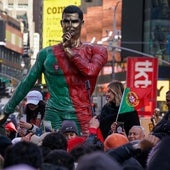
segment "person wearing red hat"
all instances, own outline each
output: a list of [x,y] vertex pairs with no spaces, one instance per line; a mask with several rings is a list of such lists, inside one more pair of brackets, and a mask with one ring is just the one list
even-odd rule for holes
[[11,140],[15,138],[17,131],[17,130],[13,122],[11,121],[12,122],[7,122],[5,125],[5,132],[7,137],[11,139]]
[[107,137],[104,142],[104,150],[107,151],[110,149],[113,149],[128,143],[129,141],[127,137],[121,134],[117,133],[112,133],[111,135],[107,136]]
[[68,142],[68,150],[69,152],[74,148],[79,145],[84,143],[89,144],[97,144],[101,145],[102,148],[104,140],[99,128],[99,119],[98,121],[97,116],[93,116],[89,123],[89,136],[87,137],[83,137],[85,136],[78,135],[78,131],[76,125],[74,121],[66,120],[62,122],[62,125],[60,131],[66,138]]

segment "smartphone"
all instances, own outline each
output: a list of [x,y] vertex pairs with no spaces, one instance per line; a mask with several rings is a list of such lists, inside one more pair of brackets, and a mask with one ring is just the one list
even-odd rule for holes
[[117,122],[116,131],[116,133],[122,133],[124,130],[124,122]]
[[26,116],[24,115],[22,115],[19,120],[19,121],[26,122]]
[[37,128],[35,133],[37,136],[41,136],[43,133],[42,128]]
[[52,128],[51,121],[43,120],[43,127],[45,132],[51,132],[52,130]]

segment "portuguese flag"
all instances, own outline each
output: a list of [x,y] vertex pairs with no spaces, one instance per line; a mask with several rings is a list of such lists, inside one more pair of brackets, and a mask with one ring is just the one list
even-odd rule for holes
[[122,114],[136,110],[140,109],[145,106],[148,105],[149,102],[151,97],[150,94],[152,90],[151,88],[148,88],[146,92],[146,89],[138,88],[139,89],[135,88],[132,88],[126,87],[123,93],[122,99],[120,105],[118,112],[118,116],[120,114]]
[[136,97],[135,93],[131,92],[130,89],[131,88],[125,88],[122,98],[118,112],[118,114],[122,114],[128,112],[134,111],[136,109],[134,108],[137,104],[138,105],[139,102],[137,96]]
[[118,117],[121,113],[122,114],[129,112],[130,112],[134,111],[139,104],[140,104],[138,95],[134,92],[129,89],[131,88],[125,88],[123,94],[122,98],[118,112],[116,119],[116,123],[118,119]]
[[153,90],[149,88],[148,89],[144,89],[138,88],[140,89],[135,88],[135,89],[127,87],[126,87],[123,93],[122,99],[120,105],[117,116],[117,117],[116,121],[118,119],[118,115],[123,114],[129,112],[133,112],[131,111],[137,110],[147,105],[148,105],[150,98],[150,92]]

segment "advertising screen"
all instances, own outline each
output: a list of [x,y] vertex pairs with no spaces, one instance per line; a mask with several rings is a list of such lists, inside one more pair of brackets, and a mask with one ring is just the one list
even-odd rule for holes
[[44,0],[43,3],[43,22],[42,20],[43,26],[43,37],[42,35],[43,42],[42,46],[43,48],[61,42],[62,38],[61,40],[62,35],[62,31],[60,23],[62,12],[65,7],[69,5],[75,5],[80,6],[80,0],[56,0]]

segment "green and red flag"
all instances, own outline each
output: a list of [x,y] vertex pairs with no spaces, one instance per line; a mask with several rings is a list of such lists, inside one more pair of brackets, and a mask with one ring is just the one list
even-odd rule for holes
[[119,109],[118,113],[121,114],[129,112],[136,110],[138,110],[138,108],[140,108],[146,105],[150,101],[146,99],[149,97],[149,91],[148,89],[148,93],[143,91],[142,88],[140,91],[136,92],[134,91],[136,90],[133,90],[127,87],[128,88],[125,88],[122,98]]
[[130,112],[135,110],[135,106],[138,105],[139,101],[139,100],[135,93],[132,92],[131,93],[130,88],[125,88],[122,98],[118,112],[118,114],[122,114],[128,112]]
[[131,112],[140,109],[145,106],[149,103],[150,90],[148,89],[147,93],[145,90],[141,89],[138,91],[134,91],[137,90],[132,88],[126,87],[123,93],[122,99],[120,105],[117,116],[116,121],[117,121],[119,115],[122,114],[129,112]]

